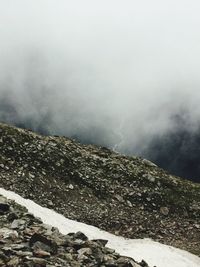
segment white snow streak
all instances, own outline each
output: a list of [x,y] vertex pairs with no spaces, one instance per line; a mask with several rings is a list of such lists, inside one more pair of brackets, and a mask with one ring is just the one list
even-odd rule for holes
[[0,194],[1,194],[10,199],[15,200],[19,204],[26,207],[30,213],[32,213],[37,217],[41,218],[42,221],[46,224],[48,224],[58,228],[61,233],[66,234],[70,232],[74,232],[81,231],[87,235],[91,239],[96,239],[100,238],[109,240],[108,247],[115,249],[119,253],[123,255],[131,257],[140,262],[143,259],[149,263],[151,267],[155,266],[160,267],[200,267],[200,258],[194,255],[182,250],[155,242],[149,239],[126,239],[122,237],[116,236],[92,226],[81,223],[68,219],[52,210],[42,207],[30,200],[23,198],[11,191],[0,188]]

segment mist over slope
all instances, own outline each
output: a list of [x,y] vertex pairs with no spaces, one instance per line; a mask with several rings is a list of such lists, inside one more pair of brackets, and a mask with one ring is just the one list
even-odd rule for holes
[[30,1],[20,0],[16,3],[12,1],[0,1],[0,120],[20,126],[27,127],[40,132],[75,137],[83,142],[104,145],[127,154],[135,154],[145,156],[155,161],[160,165],[176,174],[191,178],[199,182],[199,152],[197,148],[199,144],[199,124],[200,112],[199,105],[200,93],[199,89],[200,81],[199,71],[200,65],[200,35],[199,31],[200,21],[198,12],[200,5],[198,1],[170,1],[166,3],[156,0],[150,2],[146,0],[140,1],[103,1],[99,2],[87,0],[83,3],[79,0],[72,1]]

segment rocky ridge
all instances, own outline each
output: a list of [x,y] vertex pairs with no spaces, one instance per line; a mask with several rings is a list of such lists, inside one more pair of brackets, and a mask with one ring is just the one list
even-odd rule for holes
[[68,218],[91,224],[105,230],[131,238],[140,238],[149,237],[160,242],[187,250],[200,256],[200,224],[200,185],[171,175],[158,167],[150,161],[136,157],[130,157],[116,153],[106,148],[92,145],[83,145],[69,138],[53,136],[42,136],[32,132],[3,124],[0,124],[0,182],[2,187],[12,190],[24,197],[32,199],[41,205],[54,209]]
[[13,201],[10,201],[0,195],[0,266],[15,267],[60,267],[120,267],[148,267],[147,263],[143,260],[140,264],[128,257],[121,256],[112,249],[105,247],[108,241],[99,239],[97,240],[89,240],[82,232],[70,233],[67,235],[62,235],[57,229],[42,223],[40,219],[27,212],[26,208],[20,206]]

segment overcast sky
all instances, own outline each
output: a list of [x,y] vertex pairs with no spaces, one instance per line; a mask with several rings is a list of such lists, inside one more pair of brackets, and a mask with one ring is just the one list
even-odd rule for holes
[[[123,150],[132,147],[135,152],[144,150],[153,137],[172,131],[181,126],[174,119],[176,115],[183,116],[184,120],[183,128],[188,127],[193,131],[199,126],[200,110],[199,106],[200,100],[200,1],[168,0],[130,0],[100,0],[58,0],[0,0],[0,120],[15,121],[31,121],[33,128],[37,129],[41,123],[47,127],[49,132],[81,137],[85,140],[90,140]],[[10,110],[11,105],[15,111],[15,116]]]

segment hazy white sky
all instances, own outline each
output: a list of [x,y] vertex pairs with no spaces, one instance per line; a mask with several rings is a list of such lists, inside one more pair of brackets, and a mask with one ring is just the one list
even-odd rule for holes
[[[192,127],[196,127],[199,122],[200,78],[200,2],[196,0],[171,0],[167,1],[157,0],[124,1],[66,0],[0,0],[0,100],[6,97],[16,108],[21,119],[34,119],[35,124],[43,120],[47,113],[51,118],[50,130],[61,132],[67,135],[90,135],[94,139],[97,132],[101,135],[100,139],[111,145],[118,143],[123,147],[133,146],[137,150],[142,149],[155,134],[161,134],[175,127],[172,117],[178,113],[188,112],[187,117],[188,124]],[[5,111],[0,108],[0,119],[5,116]]]

